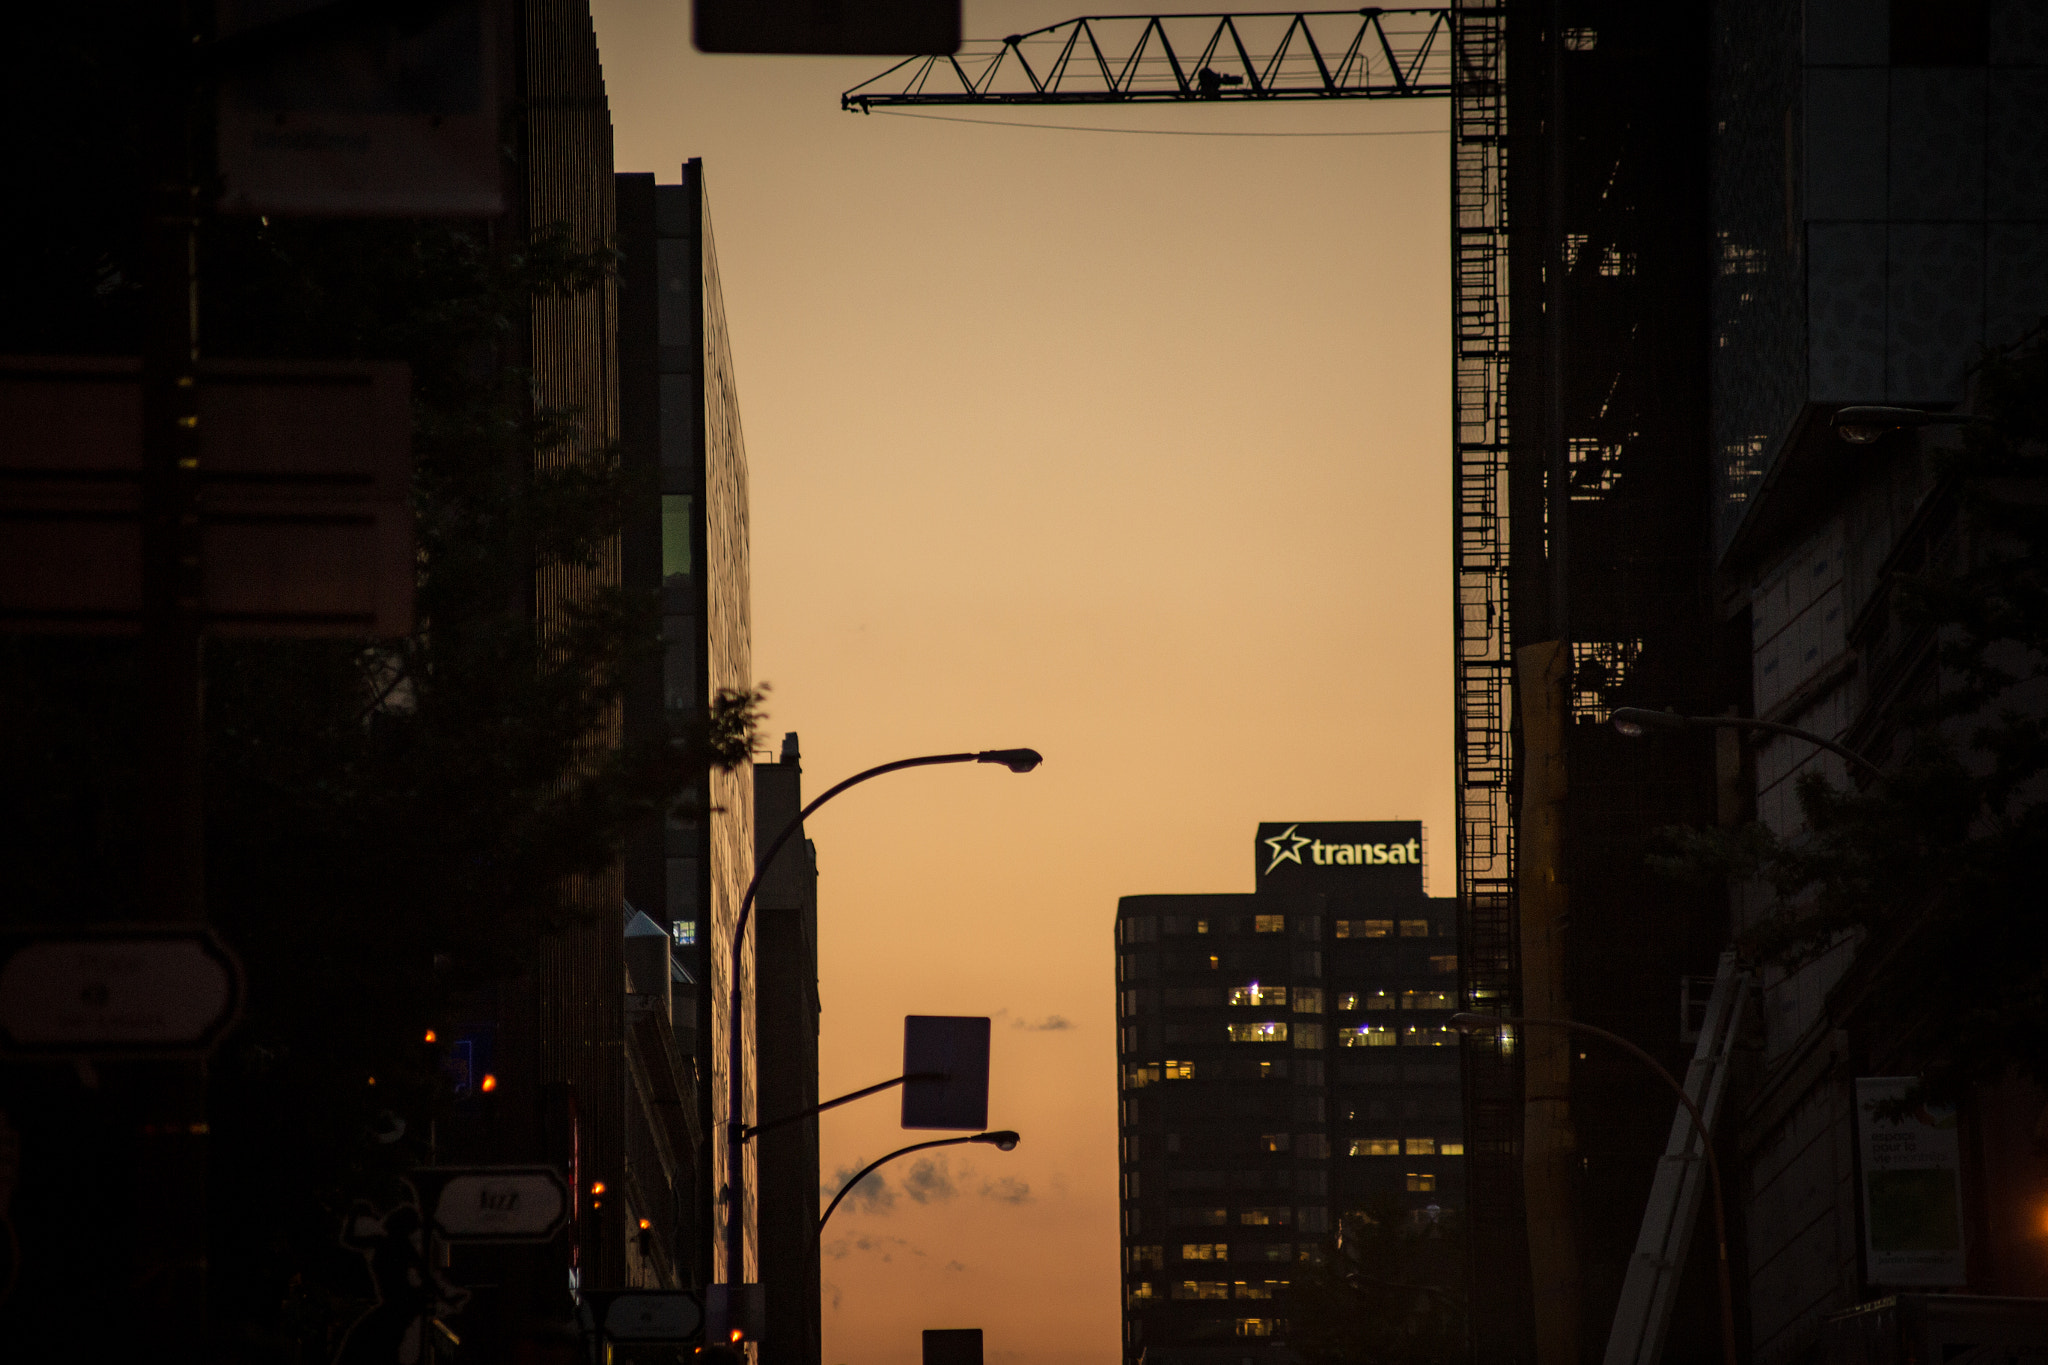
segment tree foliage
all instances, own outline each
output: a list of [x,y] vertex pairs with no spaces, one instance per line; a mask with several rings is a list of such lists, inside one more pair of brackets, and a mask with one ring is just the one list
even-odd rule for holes
[[1454,1211],[1413,1214],[1388,1196],[1340,1217],[1338,1235],[1323,1248],[1320,1261],[1299,1268],[1291,1283],[1290,1333],[1292,1345],[1313,1365],[1460,1365],[1468,1358],[1464,1279],[1466,1267],[1462,1230]]
[[1884,781],[1843,790],[1810,771],[1795,787],[1806,829],[1791,839],[1754,825],[1733,831],[1675,831],[1670,870],[1756,878],[1771,891],[1775,907],[1747,938],[1748,950],[1795,968],[1844,943],[1860,944],[1858,962],[1834,1000],[1837,1017],[1882,1018],[1888,1037],[1905,1044],[1937,1094],[1951,1097],[1966,1083],[2015,1070],[2048,1084],[2048,1040],[2038,1026],[2048,1002],[2048,916],[2041,915],[2040,870],[2048,847],[2048,472],[2048,341],[2039,334],[1982,361],[1976,403],[1986,421],[1963,428],[1959,447],[1940,454],[1934,506],[1954,518],[1923,563],[1893,581],[1893,631],[1932,638],[1937,674],[1901,708],[1902,725]]

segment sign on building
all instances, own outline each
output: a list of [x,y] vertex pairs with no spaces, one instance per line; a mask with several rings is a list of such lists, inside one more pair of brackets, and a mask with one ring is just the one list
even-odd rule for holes
[[499,10],[491,0],[464,0],[428,5],[336,5],[324,0],[225,0],[221,7],[218,142],[222,210],[241,213],[335,217],[400,216],[493,217],[503,211],[498,64]]
[[1858,1078],[1855,1083],[1865,1234],[1866,1279],[1872,1284],[1890,1286],[1942,1286],[1966,1283],[1957,1114],[1954,1106],[1922,1102],[1897,1118],[1880,1115],[1880,1106],[1901,1102],[1919,1083],[1914,1077]]

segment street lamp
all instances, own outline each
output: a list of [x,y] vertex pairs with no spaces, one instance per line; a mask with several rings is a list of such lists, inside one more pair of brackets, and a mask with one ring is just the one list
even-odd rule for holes
[[740,1284],[744,1279],[743,1154],[749,1131],[743,1117],[743,1001],[740,970],[743,939],[762,879],[788,841],[821,806],[854,786],[885,774],[919,767],[971,763],[999,765],[1014,773],[1030,773],[1042,763],[1042,755],[1031,748],[1014,748],[915,757],[875,766],[845,779],[803,807],[776,837],[758,863],[744,894],[731,938],[730,973],[727,1140],[728,1148],[727,1262],[725,1283]]
[[1961,426],[1987,423],[1989,419],[1977,414],[1931,412],[1919,409],[1879,405],[1856,405],[1838,409],[1831,420],[1836,433],[1845,442],[1858,445],[1874,444],[1892,430],[1937,426]]
[[993,1145],[1003,1152],[1013,1151],[1021,1139],[1016,1131],[998,1130],[965,1136],[921,1142],[898,1149],[871,1163],[844,1183],[818,1221],[818,1231],[821,1238],[824,1226],[846,1195],[867,1176],[884,1164],[911,1153],[932,1148],[969,1143]]
[[1579,1021],[1490,1015],[1462,1011],[1451,1016],[1450,1025],[1467,1036],[1488,1029],[1497,1032],[1503,1026],[1556,1028],[1597,1037],[1621,1048],[1648,1066],[1676,1095],[1692,1121],[1707,1162],[1713,1190],[1723,1365],[1737,1365],[1733,1300],[1727,1242],[1724,1193],[1721,1174],[1708,1125],[1693,1098],[1659,1061],[1646,1051],[1619,1034]]
[[1634,707],[1621,707],[1613,710],[1610,718],[1616,730],[1628,738],[1642,738],[1651,730],[1678,731],[1696,727],[1753,730],[1800,739],[1835,753],[1875,778],[1882,779],[1887,775],[1880,766],[1855,750],[1809,730],[1754,718],[1730,716],[1698,716]]

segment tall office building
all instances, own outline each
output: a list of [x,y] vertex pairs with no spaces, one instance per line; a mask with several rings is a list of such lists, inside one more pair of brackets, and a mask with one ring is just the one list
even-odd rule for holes
[[1425,896],[1421,823],[1296,823],[1259,826],[1253,894],[1131,896],[1118,903],[1117,934],[1126,1359],[1158,1365],[1221,1365],[1288,1340],[1289,1286],[1298,1267],[1321,1258],[1344,1213],[1393,1202],[1420,1220],[1461,1205],[1463,1138],[1456,1039],[1446,1020],[1456,1007],[1457,953],[1454,904]]
[[[668,717],[703,716],[721,690],[752,686],[746,459],[702,163],[690,160],[678,185],[657,185],[652,174],[619,175],[617,240],[622,255],[619,321],[621,444],[625,459],[648,471],[659,488],[627,526],[624,578],[628,587],[660,594],[664,653],[628,694],[626,722],[628,740],[660,733]],[[704,774],[665,823],[639,831],[626,850],[626,899],[670,932],[680,973],[672,1014],[676,1039],[691,1061],[697,1144],[690,1161],[672,1167],[678,1188],[671,1225],[682,1280],[699,1285],[723,1281],[726,1146],[710,1137],[724,1111],[729,1039],[735,1025],[752,1053],[753,934],[739,956],[743,1019],[730,1020],[732,931],[754,864],[754,779],[746,766]],[[742,1209],[748,1260],[754,1258],[754,1188],[750,1170]],[[751,1116],[753,1065],[743,1107]],[[751,1263],[738,1279],[755,1280]]]

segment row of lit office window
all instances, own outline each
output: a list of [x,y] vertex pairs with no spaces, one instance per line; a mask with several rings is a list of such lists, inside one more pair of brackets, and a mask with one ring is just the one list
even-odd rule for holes
[[[1213,920],[1201,917],[1169,915],[1162,917],[1141,915],[1127,917],[1119,922],[1119,940],[1126,944],[1153,942],[1163,933],[1167,936],[1204,935],[1242,930],[1246,917]],[[1389,919],[1340,919],[1333,921],[1334,936],[1341,939],[1402,938],[1431,938],[1431,923],[1427,918]],[[1252,934],[1284,934],[1287,929],[1287,917],[1282,914],[1260,914],[1249,917]],[[1297,917],[1298,936],[1311,938],[1320,937],[1320,916]]]
[[1291,1005],[1292,1013],[1317,1014],[1324,1012],[1326,999],[1333,999],[1338,1012],[1369,1010],[1451,1010],[1456,1008],[1455,991],[1441,989],[1397,991],[1386,989],[1326,993],[1322,987],[1263,985],[1256,982],[1228,989],[1227,1005],[1241,1007],[1282,1007]]

